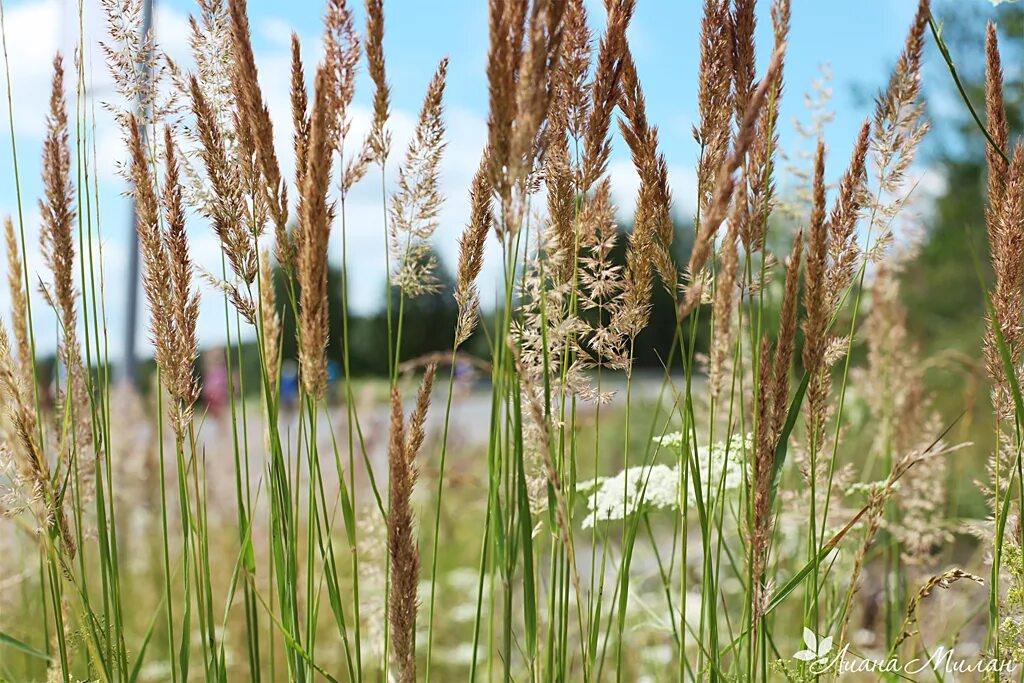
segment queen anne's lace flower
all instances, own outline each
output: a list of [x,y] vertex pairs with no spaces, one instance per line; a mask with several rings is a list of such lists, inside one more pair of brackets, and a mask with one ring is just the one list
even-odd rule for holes
[[[583,527],[588,528],[600,521],[622,520],[636,513],[667,509],[679,509],[681,478],[677,465],[653,465],[632,467],[611,477],[601,477],[580,483],[577,487],[578,492],[588,495],[588,515],[584,518]],[[720,490],[727,492],[739,489],[742,485],[744,454],[750,446],[749,437],[734,436],[727,445],[719,442],[710,447],[700,447],[697,453],[703,491],[706,495],[710,481],[712,497]],[[675,432],[653,439],[662,446],[674,449],[682,448],[682,433]],[[687,505],[697,504],[692,482],[687,491]]]

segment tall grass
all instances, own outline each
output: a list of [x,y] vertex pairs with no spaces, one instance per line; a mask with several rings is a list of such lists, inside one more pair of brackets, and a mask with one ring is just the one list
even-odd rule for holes
[[[367,0],[365,35],[345,0],[327,0],[321,62],[308,73],[293,35],[290,136],[295,178],[286,178],[267,101],[259,80],[245,0],[201,0],[191,25],[192,69],[172,62],[142,29],[141,2],[104,0],[110,36],[104,50],[118,98],[108,103],[128,152],[123,176],[134,200],[156,374],[147,397],[114,385],[108,351],[94,96],[84,63],[75,62],[73,88],[57,54],[43,148],[42,271],[32,272],[23,211],[4,226],[12,310],[0,330],[1,442],[9,535],[0,637],[0,676],[13,680],[616,680],[814,680],[839,676],[838,651],[909,661],[964,640],[994,658],[1024,656],[1022,619],[1020,318],[1024,309],[1024,153],[1010,149],[995,28],[987,34],[988,235],[994,275],[984,351],[998,436],[985,487],[993,515],[976,544],[955,541],[964,521],[947,501],[950,422],[927,395],[926,360],[910,341],[899,291],[902,268],[915,256],[915,155],[927,129],[921,95],[922,53],[931,12],[921,0],[900,55],[845,163],[837,167],[818,136],[809,173],[783,178],[779,145],[790,1],[770,2],[772,46],[757,49],[754,0],[706,0],[701,27],[695,187],[673,187],[627,36],[636,1],[611,0],[598,38],[585,0],[490,1],[487,140],[468,194],[469,218],[458,245],[453,346],[429,358],[410,358],[403,345],[409,303],[441,287],[433,246],[444,196],[446,58],[438,62],[405,153],[393,164],[383,2]],[[349,282],[343,270],[340,311],[328,306],[328,252],[336,241],[347,263],[352,230],[370,228],[385,237],[387,378],[379,387],[356,380],[349,336]],[[225,348],[204,351],[203,364],[224,372],[229,402],[223,417],[204,409],[197,330],[201,297],[222,296]],[[39,281],[58,342],[54,406],[45,407],[45,379],[34,348],[40,316],[28,292]],[[676,330],[656,379],[637,366],[645,330],[664,309]],[[629,151],[640,182],[634,206],[614,207],[609,159],[619,144]],[[347,216],[351,189],[379,175],[381,225],[355,227]],[[364,139],[351,133],[352,110],[364,51],[373,87],[371,129]],[[189,237],[211,228],[223,250],[219,275],[194,265]],[[295,406],[282,393],[285,335],[295,333],[299,374]],[[342,386],[330,382],[327,353],[331,316],[341,316]],[[696,206],[690,252],[680,253],[674,196]],[[486,244],[494,239],[502,277],[494,292],[480,292]],[[470,360],[483,369],[487,389],[463,390],[459,378]],[[10,121],[15,184],[19,167],[13,114]],[[809,199],[803,206],[780,189],[798,186]],[[259,387],[243,386],[255,361]],[[473,359],[470,339],[488,352]],[[941,608],[942,623],[921,616]]]

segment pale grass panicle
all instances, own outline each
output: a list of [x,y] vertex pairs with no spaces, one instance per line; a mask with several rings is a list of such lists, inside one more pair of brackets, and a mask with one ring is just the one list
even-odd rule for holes
[[427,243],[436,229],[443,198],[439,190],[441,158],[446,146],[442,101],[446,80],[448,61],[445,57],[440,62],[428,87],[413,136],[399,170],[398,187],[390,202],[390,247],[394,264],[391,281],[411,298],[435,291],[439,284],[435,274],[436,260]]

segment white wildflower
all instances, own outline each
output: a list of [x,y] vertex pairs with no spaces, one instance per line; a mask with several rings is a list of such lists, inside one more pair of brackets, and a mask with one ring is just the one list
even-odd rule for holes
[[675,468],[663,465],[655,465],[648,467],[631,467],[611,478],[603,478],[593,490],[588,502],[590,512],[582,523],[584,528],[592,527],[596,521],[608,521],[624,519],[637,512],[655,509],[670,509],[678,507],[679,478]]

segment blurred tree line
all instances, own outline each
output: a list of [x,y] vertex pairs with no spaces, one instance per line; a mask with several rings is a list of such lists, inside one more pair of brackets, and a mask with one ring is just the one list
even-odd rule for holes
[[[451,351],[458,312],[454,297],[455,282],[451,271],[437,253],[439,286],[435,292],[405,301],[401,355],[403,363],[432,353]],[[388,368],[388,333],[386,309],[382,303],[377,311],[369,315],[349,315],[349,359],[353,377],[386,376]],[[650,325],[636,338],[636,367],[660,370],[674,340],[675,318],[673,302],[657,281],[654,288]],[[342,323],[342,268],[333,264],[328,270],[328,290],[330,317],[330,335],[327,351],[328,359],[341,366],[343,355],[344,329]],[[486,359],[490,356],[488,333],[500,312],[484,307],[481,321],[471,339],[467,341],[460,352]],[[693,243],[693,224],[677,223],[673,248],[679,262],[685,262]],[[297,357],[294,316],[288,309],[283,315],[282,356],[293,359]],[[632,226],[621,225],[621,237],[611,257],[615,264],[624,266],[626,237]],[[278,301],[288,301],[282,274],[276,273]],[[259,368],[255,360],[245,363],[246,373],[258,377]],[[400,294],[399,289],[392,289],[392,301],[396,309]],[[697,341],[698,351],[706,348],[707,340],[701,337]],[[392,314],[397,321],[397,310]]]

